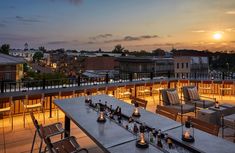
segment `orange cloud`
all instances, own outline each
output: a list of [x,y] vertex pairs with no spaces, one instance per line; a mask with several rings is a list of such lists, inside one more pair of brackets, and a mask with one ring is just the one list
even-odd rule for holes
[[225,12],[225,14],[234,15],[235,15],[235,11],[229,11]]

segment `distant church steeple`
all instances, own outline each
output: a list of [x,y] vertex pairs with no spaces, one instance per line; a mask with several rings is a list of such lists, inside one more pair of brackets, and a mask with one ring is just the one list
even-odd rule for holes
[[28,50],[28,43],[25,43],[24,45],[24,49],[25,51]]

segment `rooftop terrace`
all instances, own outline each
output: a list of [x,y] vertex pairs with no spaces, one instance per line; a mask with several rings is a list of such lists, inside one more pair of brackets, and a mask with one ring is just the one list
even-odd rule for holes
[[[10,90],[7,92],[1,93],[1,98],[8,97],[20,97],[24,99],[31,94],[31,96],[40,94],[44,94],[46,100],[46,104],[44,106],[46,110],[46,124],[55,123],[57,120],[55,107],[53,103],[54,99],[60,98],[61,97],[68,98],[72,96],[83,96],[86,91],[90,91],[95,93],[99,93],[114,94],[115,97],[121,99],[129,104],[131,102],[130,97],[119,93],[126,93],[123,91],[129,91],[132,87],[132,95],[138,97],[148,100],[147,110],[155,113],[156,107],[159,104],[161,104],[159,100],[159,93],[155,93],[152,95],[142,95],[138,92],[145,87],[147,83],[152,83],[151,86],[153,89],[161,86],[166,88],[169,87],[173,88],[177,86],[179,88],[185,85],[193,84],[199,87],[209,87],[211,84],[213,87],[213,92],[206,90],[206,88],[200,91],[202,95],[213,97],[222,104],[223,103],[235,104],[234,101],[235,100],[234,93],[234,85],[233,81],[224,81],[220,80],[212,82],[209,80],[205,81],[193,80],[180,80],[182,81],[174,80],[139,80],[130,82],[128,81],[116,82],[107,84],[106,85],[104,81],[102,84],[94,83],[98,85],[91,85],[85,84],[81,86],[71,85],[58,85],[52,88],[31,88],[34,90],[25,91],[25,89],[20,91],[9,92]],[[21,102],[16,99],[14,109],[14,118],[13,130],[11,130],[11,125],[8,116],[4,116],[4,119],[0,119],[0,152],[6,153],[21,152],[29,152],[32,144],[33,136],[35,129],[29,115],[26,115],[26,123],[25,129],[23,125],[22,107]],[[74,135],[77,139],[79,144],[83,147],[87,148],[91,152],[103,152],[85,133],[74,124],[72,123],[71,135]],[[35,148],[34,152],[38,152],[39,143],[39,139],[37,139]],[[59,121],[64,122],[64,116],[62,112],[60,112]],[[222,86],[223,88],[227,87],[233,89],[230,91],[225,91],[221,92]],[[225,132],[227,134],[233,134],[233,129],[226,129]],[[226,140],[233,142],[235,137],[225,137]],[[39,116],[35,114],[37,118],[42,123],[43,119],[42,115]],[[218,136],[221,137],[221,128]],[[33,100],[29,103],[36,103]],[[180,122],[179,117],[176,121]],[[4,107],[9,104],[3,104]],[[179,91],[179,97],[181,94]],[[194,114],[188,114],[192,116]],[[164,87],[164,82],[166,83]]]

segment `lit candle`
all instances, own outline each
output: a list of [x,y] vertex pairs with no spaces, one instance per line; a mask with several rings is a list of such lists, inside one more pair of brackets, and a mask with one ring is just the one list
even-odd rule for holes
[[138,108],[134,108],[134,114],[137,115],[138,115],[139,111],[138,113]]
[[190,134],[189,131],[186,131],[184,134],[184,138],[189,139],[190,138]]
[[219,108],[219,104],[218,100],[215,104],[215,107],[218,108]]
[[104,112],[100,112],[100,120],[103,120],[104,118]]
[[140,133],[140,142],[141,144],[145,144],[145,142],[144,133]]

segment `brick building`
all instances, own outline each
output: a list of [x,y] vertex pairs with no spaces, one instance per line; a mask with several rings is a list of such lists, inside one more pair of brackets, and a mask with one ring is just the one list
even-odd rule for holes
[[97,57],[89,57],[85,58],[84,63],[84,70],[113,70],[118,67],[118,63],[119,64],[115,59],[117,58],[113,57],[109,57],[99,56]]

